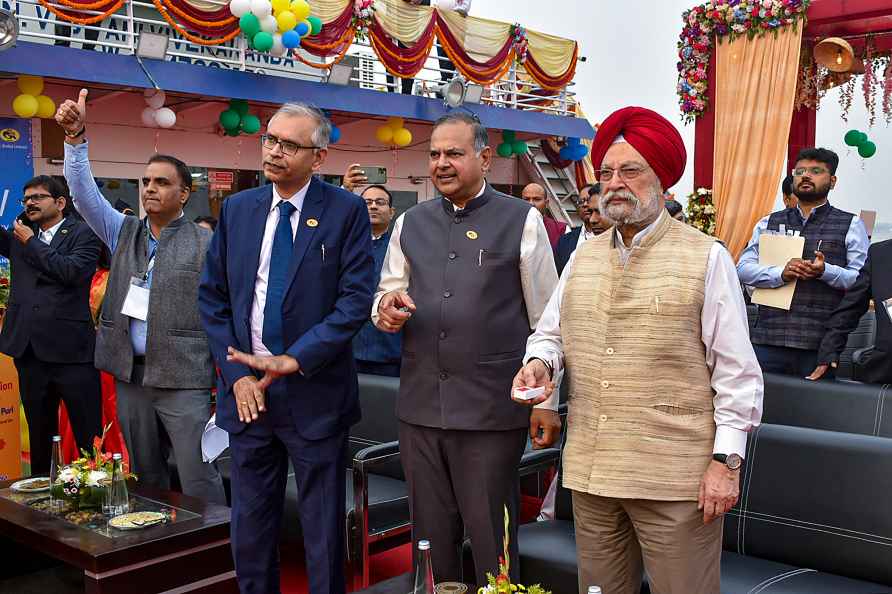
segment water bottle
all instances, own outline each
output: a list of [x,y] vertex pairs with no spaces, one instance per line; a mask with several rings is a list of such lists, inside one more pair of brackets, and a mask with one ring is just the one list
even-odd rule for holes
[[602,594],[602,589],[598,586],[593,585],[588,587],[588,594]]
[[435,594],[435,587],[432,566],[430,541],[421,539],[418,543],[418,563],[414,585],[413,594]]
[[55,435],[52,439],[52,445],[49,477],[51,486],[50,491],[50,505],[51,509],[57,509],[63,501],[55,496],[55,486],[61,470],[65,466],[62,459],[61,442],[61,436]]
[[113,474],[111,484],[107,492],[109,515],[115,516],[127,513],[129,512],[129,496],[123,471],[122,455],[116,452],[113,456]]

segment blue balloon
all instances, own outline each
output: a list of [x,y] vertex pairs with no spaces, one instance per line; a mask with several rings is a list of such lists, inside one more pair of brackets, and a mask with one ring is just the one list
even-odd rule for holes
[[289,30],[282,34],[282,43],[285,48],[292,49],[298,47],[300,44],[300,36],[297,32],[293,30]]
[[587,156],[588,152],[588,148],[582,144],[577,146],[573,147],[573,160],[577,161],[581,160]]
[[306,21],[301,21],[303,22],[298,23],[294,30],[302,37],[307,35],[310,31],[310,27],[308,25]]
[[341,133],[340,129],[336,126],[332,126],[330,141],[331,144],[335,144],[339,141],[341,137]]
[[559,156],[562,160],[567,161],[573,161],[571,150],[571,147],[567,146],[561,148],[559,152]]
[[573,147],[571,146],[576,146],[580,145],[580,140],[579,138],[571,137],[566,138],[567,146]]

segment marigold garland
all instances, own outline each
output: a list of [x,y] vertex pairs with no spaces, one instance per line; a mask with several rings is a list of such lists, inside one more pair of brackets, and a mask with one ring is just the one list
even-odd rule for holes
[[[39,0],[41,4],[59,18],[72,23],[84,25],[89,25],[97,23],[106,18],[121,8],[124,4],[124,0],[116,0],[114,4],[107,10],[97,15],[83,18],[77,17],[57,8],[47,0]],[[81,6],[74,6],[73,8],[81,9]],[[108,4],[108,0],[99,5]]]
[[233,39],[241,33],[241,29],[237,28],[221,38],[205,39],[192,34],[179,25],[168,13],[161,0],[152,0],[164,19],[184,38],[197,45],[210,46],[223,44]]
[[346,56],[346,54],[353,40],[353,31],[348,29],[349,37],[345,42],[344,48],[337,54],[332,62],[320,64],[308,61],[299,54],[297,50],[294,50],[291,55],[300,62],[310,67],[318,69],[327,69],[341,62]]
[[178,17],[183,19],[190,23],[204,27],[211,28],[221,28],[237,22],[238,20],[235,16],[231,16],[221,21],[207,21],[199,19],[190,15],[177,6],[170,0],[161,0],[165,7],[173,11]]

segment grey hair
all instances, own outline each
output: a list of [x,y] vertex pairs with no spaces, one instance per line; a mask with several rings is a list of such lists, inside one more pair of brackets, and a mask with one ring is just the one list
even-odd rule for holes
[[482,124],[477,116],[473,113],[462,111],[452,111],[442,116],[434,123],[432,131],[443,125],[458,123],[463,123],[471,126],[473,130],[474,150],[479,154],[484,148],[488,146],[489,139],[487,130]]
[[279,116],[292,117],[305,117],[313,119],[316,125],[311,136],[311,141],[313,145],[319,148],[327,148],[332,134],[332,125],[330,121],[320,109],[312,105],[300,102],[289,102],[282,105],[274,115],[273,117]]

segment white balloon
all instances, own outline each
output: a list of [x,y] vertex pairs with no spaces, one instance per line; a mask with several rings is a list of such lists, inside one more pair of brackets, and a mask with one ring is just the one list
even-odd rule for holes
[[251,11],[251,0],[232,0],[229,5],[230,12],[235,16],[239,18]]
[[149,127],[156,127],[157,123],[155,118],[155,114],[156,110],[151,107],[147,107],[142,110],[141,116],[141,120],[144,126]]
[[152,108],[157,109],[163,106],[166,100],[166,95],[163,90],[153,89],[147,89],[144,93],[144,97],[147,104]]
[[250,4],[251,8],[251,12],[260,19],[261,19],[272,14],[272,8],[271,4],[269,0],[251,0]]
[[275,17],[271,15],[268,15],[260,19],[261,30],[265,32],[273,34],[277,32],[278,28],[278,23]]
[[282,36],[278,33],[273,33],[273,47],[269,51],[270,54],[276,57],[280,57],[284,56],[287,50],[282,43]]
[[176,114],[171,108],[164,107],[155,111],[155,120],[158,126],[165,128],[169,128],[175,125],[176,121]]

